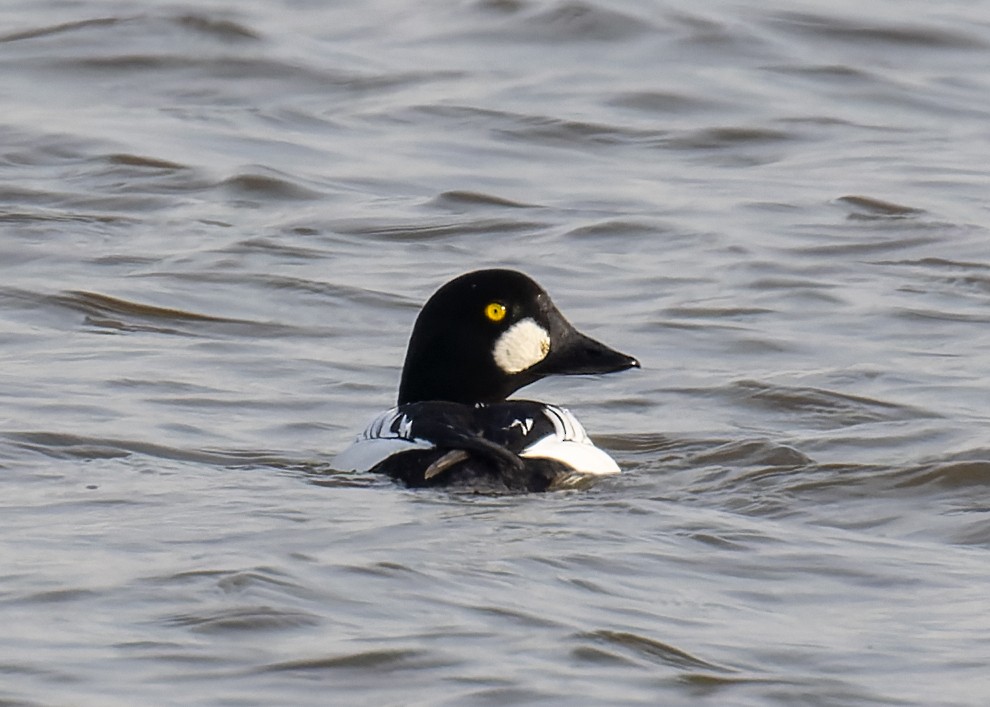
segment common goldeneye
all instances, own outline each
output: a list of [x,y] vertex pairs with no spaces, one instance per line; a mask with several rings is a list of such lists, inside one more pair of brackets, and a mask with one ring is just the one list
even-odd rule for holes
[[336,456],[332,467],[342,471],[369,471],[383,473],[412,487],[454,485],[489,491],[539,491],[566,487],[590,476],[619,473],[618,464],[591,442],[580,423],[564,408],[534,401],[505,399],[516,390],[548,375],[607,373],[640,366],[638,361],[578,332],[555,307],[546,292],[528,276],[513,270],[495,269],[469,272],[443,285],[424,305],[413,328],[401,376],[397,406],[377,416],[351,446]]

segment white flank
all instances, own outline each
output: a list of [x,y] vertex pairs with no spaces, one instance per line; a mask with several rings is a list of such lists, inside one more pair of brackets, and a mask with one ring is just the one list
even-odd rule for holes
[[410,440],[394,437],[372,439],[360,438],[336,456],[331,463],[332,468],[338,471],[351,471],[362,472],[367,471],[393,454],[418,449],[431,449],[434,445],[424,440]]
[[547,436],[525,449],[519,456],[530,458],[540,458],[553,459],[568,465],[578,472],[591,475],[607,475],[620,473],[620,469],[614,460],[606,453],[589,442],[564,441],[552,436]]
[[504,372],[512,374],[518,373],[542,361],[550,351],[550,340],[549,333],[531,318],[526,318],[518,322],[505,331],[496,341],[493,350],[493,356],[496,363]]
[[[418,449],[429,449],[435,446],[427,440],[410,437],[412,422],[405,414],[399,414],[397,408],[392,408],[377,416],[348,448],[339,453],[331,462],[331,466],[338,471],[368,471],[377,464],[393,454]],[[398,421],[398,432],[393,432],[391,428]]]
[[525,457],[554,459],[568,465],[578,472],[591,475],[606,475],[620,473],[620,469],[615,461],[606,453],[595,446],[587,435],[581,423],[566,409],[547,404],[543,412],[555,427],[554,433],[542,438],[522,451],[519,456]]

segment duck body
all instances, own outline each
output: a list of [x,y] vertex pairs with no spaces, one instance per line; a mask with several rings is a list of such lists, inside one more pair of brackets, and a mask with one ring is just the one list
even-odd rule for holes
[[542,288],[527,276],[512,270],[483,270],[465,274],[441,287],[424,305],[414,327],[403,368],[397,406],[377,416],[347,449],[333,459],[335,469],[383,473],[412,487],[453,486],[488,492],[530,492],[577,486],[583,480],[620,472],[616,463],[590,441],[582,425],[566,409],[546,403],[506,399],[515,390],[548,375],[604,373],[640,366],[638,361],[578,332],[558,311]]
[[481,490],[516,492],[533,492],[576,485],[584,477],[619,473],[619,467],[608,455],[592,443],[579,421],[567,410],[553,405],[527,400],[512,400],[499,403],[469,405],[445,401],[430,401],[410,403],[390,409],[374,419],[354,444],[335,458],[335,467],[383,473],[412,487],[451,486]]

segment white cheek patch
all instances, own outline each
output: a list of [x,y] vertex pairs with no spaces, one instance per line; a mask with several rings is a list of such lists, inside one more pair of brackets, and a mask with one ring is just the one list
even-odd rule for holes
[[496,341],[493,350],[493,357],[500,369],[510,374],[518,373],[542,361],[548,354],[550,350],[550,340],[549,333],[531,318],[527,318],[518,322],[505,331]]

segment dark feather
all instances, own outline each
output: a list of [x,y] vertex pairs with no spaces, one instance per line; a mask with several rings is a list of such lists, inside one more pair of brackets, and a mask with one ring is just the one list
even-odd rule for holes
[[547,491],[556,481],[570,475],[571,470],[561,462],[547,459],[524,459],[517,456],[518,464],[503,464],[500,457],[467,452],[467,457],[429,479],[425,478],[425,471],[451,451],[451,449],[414,450],[392,455],[374,467],[371,471],[385,474],[413,488],[443,486],[483,493],[518,493]]

